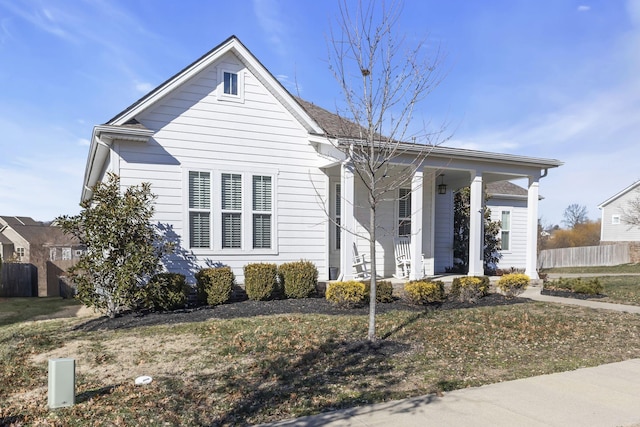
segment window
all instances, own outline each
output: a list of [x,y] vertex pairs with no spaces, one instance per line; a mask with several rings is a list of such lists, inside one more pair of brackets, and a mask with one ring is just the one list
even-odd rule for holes
[[509,252],[510,248],[511,213],[510,211],[502,211],[501,216],[501,243],[500,241],[501,250]]
[[621,223],[620,215],[612,215],[612,225],[617,225]]
[[210,227],[211,189],[211,177],[209,172],[189,171],[189,226],[190,248],[210,248]]
[[238,96],[238,74],[224,71],[223,74],[223,90],[224,94]]
[[74,254],[76,258],[80,258],[83,254],[83,250],[79,249],[76,249],[74,252]]
[[50,248],[50,251],[49,260],[54,261],[57,259],[56,256],[56,248]]
[[271,248],[272,210],[272,185],[270,176],[253,175],[253,249],[267,249]]
[[409,236],[411,233],[411,189],[399,189],[398,200],[398,236]]
[[16,250],[16,255],[18,259],[25,257],[25,248],[19,247],[17,247]]
[[70,246],[65,248],[62,248],[62,260],[71,260],[72,258],[71,254],[72,254]]
[[334,203],[335,209],[335,247],[337,250],[341,249],[341,184],[337,183],[335,186],[335,205]]
[[222,173],[221,178],[222,210],[222,248],[241,248],[242,238],[242,175],[238,174]]

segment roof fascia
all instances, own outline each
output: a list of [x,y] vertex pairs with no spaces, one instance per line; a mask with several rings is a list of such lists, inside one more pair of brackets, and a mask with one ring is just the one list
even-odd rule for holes
[[640,185],[640,180],[639,180],[622,190],[617,193],[600,204],[598,206],[599,209],[601,209],[615,200],[619,198],[625,194],[629,192]]

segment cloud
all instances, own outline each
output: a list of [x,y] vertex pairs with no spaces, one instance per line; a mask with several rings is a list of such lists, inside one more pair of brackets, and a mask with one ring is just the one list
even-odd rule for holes
[[80,146],[90,146],[90,140],[86,138],[79,138],[77,141],[77,145]]
[[577,11],[580,12],[587,12],[591,10],[591,6],[585,5],[580,5],[577,7]]
[[253,0],[253,9],[260,26],[265,33],[270,44],[275,50],[278,55],[285,56],[287,53],[287,47],[284,41],[287,39],[286,30],[286,26],[281,16],[280,9],[280,2],[272,0]]
[[147,82],[136,82],[135,85],[135,90],[138,92],[145,94],[149,92],[155,88],[155,85],[152,84]]

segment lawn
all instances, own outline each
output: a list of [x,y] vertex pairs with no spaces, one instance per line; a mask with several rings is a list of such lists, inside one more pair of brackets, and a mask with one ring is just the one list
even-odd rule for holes
[[[365,341],[367,322],[366,315],[285,314],[143,327],[93,332],[76,328],[81,319],[10,323],[0,327],[0,425],[14,423],[28,425],[131,425],[133,419],[137,425],[244,425],[278,420],[368,403],[451,390],[640,357],[640,315],[530,302],[521,304],[423,312],[392,311],[378,315],[378,342],[370,344]],[[77,362],[77,399],[74,407],[51,411],[47,409],[47,359],[56,357],[74,357]],[[154,381],[148,386],[134,386],[134,379],[141,375],[152,375]]]

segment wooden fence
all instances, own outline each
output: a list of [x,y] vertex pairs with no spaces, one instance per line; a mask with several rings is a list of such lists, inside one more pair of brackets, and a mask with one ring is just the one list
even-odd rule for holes
[[538,269],[548,268],[571,267],[608,266],[626,264],[632,262],[629,244],[613,244],[609,245],[593,246],[542,250],[538,257]]
[[27,297],[38,296],[38,276],[37,269],[34,265],[25,263],[3,263],[0,269],[0,297]]

